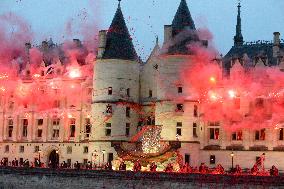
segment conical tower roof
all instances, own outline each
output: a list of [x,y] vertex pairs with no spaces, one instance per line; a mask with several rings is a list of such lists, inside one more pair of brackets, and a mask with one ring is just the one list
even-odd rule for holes
[[120,1],[116,12],[111,24],[107,33],[106,42],[106,46],[105,51],[102,58],[105,59],[114,59],[133,60],[138,60],[138,57],[133,44],[132,40],[125,22],[123,14],[121,10]]
[[172,22],[173,36],[173,37],[179,33],[180,32],[186,29],[196,30],[194,22],[191,16],[191,14],[189,10],[188,6],[186,2],[186,0],[181,0],[180,4],[174,18]]

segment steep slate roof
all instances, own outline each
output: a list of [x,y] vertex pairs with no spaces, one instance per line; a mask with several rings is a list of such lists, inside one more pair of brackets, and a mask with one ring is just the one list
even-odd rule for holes
[[173,36],[177,35],[177,34],[185,29],[187,29],[196,30],[195,25],[190,13],[189,9],[187,5],[186,0],[181,0],[180,4],[174,18],[172,22]]
[[168,48],[166,54],[172,54],[170,55],[179,54],[191,54],[187,46],[189,43],[196,42],[200,42],[198,35],[197,36],[195,25],[188,7],[186,0],[181,0],[180,4],[174,18],[172,22],[172,43]]
[[[234,39],[234,45],[224,57],[223,60],[223,66],[225,75],[229,75],[231,66],[231,61],[237,59],[239,59],[240,62],[243,66],[248,67],[254,67],[253,63],[257,62],[261,59],[265,66],[274,66],[278,64],[278,59],[282,53],[284,49],[284,44],[282,43],[281,42],[279,46],[280,50],[280,54],[278,58],[273,56],[273,42],[263,42],[259,40],[259,41],[252,43],[245,43],[244,45],[243,37],[241,33],[241,22],[240,9],[241,7],[239,3],[238,8],[237,22],[236,29],[236,33]],[[244,55],[247,55],[250,64],[245,65],[243,64],[244,60]]]
[[116,12],[111,24],[107,33],[106,42],[106,46],[105,51],[102,58],[105,59],[114,59],[133,60],[138,60],[138,57],[133,44],[127,27],[124,19],[122,11],[121,12],[120,1]]

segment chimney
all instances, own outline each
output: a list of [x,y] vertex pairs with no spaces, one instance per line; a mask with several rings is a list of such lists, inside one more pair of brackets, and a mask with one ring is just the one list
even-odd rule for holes
[[278,32],[274,32],[273,35],[274,35],[273,44],[273,57],[278,57],[280,50],[279,45],[280,47],[280,33]]
[[169,42],[172,38],[172,25],[164,25],[164,43],[165,43]]
[[100,31],[99,32],[99,45],[97,58],[102,58],[105,51],[106,44],[106,40],[107,30],[102,30]]

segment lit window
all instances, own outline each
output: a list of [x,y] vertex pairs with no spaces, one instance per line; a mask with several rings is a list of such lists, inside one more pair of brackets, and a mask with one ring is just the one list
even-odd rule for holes
[[112,87],[108,87],[108,95],[112,95]]
[[216,160],[215,155],[210,155],[210,164],[215,164]]

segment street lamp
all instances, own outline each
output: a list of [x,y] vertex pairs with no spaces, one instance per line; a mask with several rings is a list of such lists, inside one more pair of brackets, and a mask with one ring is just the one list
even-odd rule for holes
[[234,153],[232,151],[230,155],[231,157],[231,168],[233,171],[234,165]]

